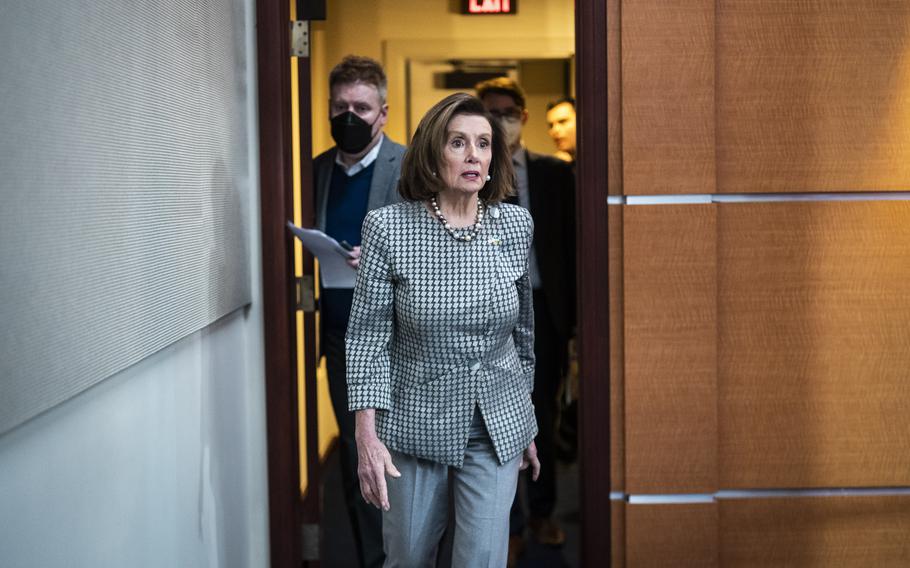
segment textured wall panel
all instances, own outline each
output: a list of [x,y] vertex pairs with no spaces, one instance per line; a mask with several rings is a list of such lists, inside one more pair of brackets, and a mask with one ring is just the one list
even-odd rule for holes
[[725,567],[812,566],[864,568],[904,567],[910,564],[910,495],[890,496],[778,498],[750,500],[722,500],[718,502],[721,565]]
[[0,19],[0,134],[0,193],[4,202],[0,214],[0,321],[0,433],[130,365],[250,301],[250,273],[246,214],[252,190],[249,170],[247,60],[245,34],[249,25],[240,0],[119,2],[115,0],[4,2]]
[[626,566],[638,568],[642,567],[707,568],[718,566],[717,507],[713,502],[704,504],[630,505],[625,506],[626,528]]
[[621,67],[620,0],[607,0],[607,27],[608,31],[607,46],[607,79],[608,137],[608,191],[610,195],[622,195],[622,160],[621,97]]
[[903,0],[717,0],[717,192],[793,192],[871,190],[906,190],[910,185],[910,145],[906,144],[910,121],[910,3]]
[[608,206],[609,253],[610,332],[610,368],[611,408],[610,412],[611,430],[611,483],[612,491],[623,491],[625,484],[625,448],[624,431],[625,427],[624,408],[624,349],[622,269],[623,256],[622,225],[622,208],[618,206]]
[[623,189],[629,195],[647,194],[714,193],[715,182],[714,31],[714,0],[691,0],[684,2],[668,2],[664,0],[631,0],[622,3],[621,30],[622,135]]
[[725,204],[718,206],[718,377],[720,433],[719,458],[721,485],[726,488],[791,487],[910,486],[910,254],[910,203],[898,201]]
[[611,544],[612,566],[618,568],[626,566],[625,525],[625,511],[627,504],[623,501],[611,501],[611,510],[612,514],[611,521],[611,527],[612,535]]
[[624,206],[624,223],[625,401],[626,492],[649,493],[714,492],[717,483],[716,340],[715,206],[711,205]]

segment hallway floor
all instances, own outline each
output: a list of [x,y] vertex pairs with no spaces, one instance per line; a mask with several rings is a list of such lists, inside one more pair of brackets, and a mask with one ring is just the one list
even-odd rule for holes
[[[579,567],[579,543],[580,531],[578,467],[576,463],[567,465],[559,464],[558,489],[559,498],[554,515],[566,532],[567,539],[564,547],[556,548],[540,545],[529,538],[526,550],[519,560],[518,568],[544,568]],[[342,485],[337,452],[332,452],[325,465],[323,494],[324,500],[323,512],[322,565],[331,568],[358,568],[353,539],[343,503]]]

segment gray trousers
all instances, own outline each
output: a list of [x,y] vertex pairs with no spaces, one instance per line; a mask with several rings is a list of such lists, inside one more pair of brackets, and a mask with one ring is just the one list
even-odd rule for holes
[[436,567],[438,546],[447,525],[449,468],[452,472],[455,510],[455,524],[452,566],[503,568],[507,562],[509,531],[509,512],[515,494],[521,455],[500,466],[479,411],[475,410],[463,466],[455,468],[391,451],[393,462],[402,474],[398,479],[387,476],[390,510],[383,513],[383,542],[386,555],[385,568]]

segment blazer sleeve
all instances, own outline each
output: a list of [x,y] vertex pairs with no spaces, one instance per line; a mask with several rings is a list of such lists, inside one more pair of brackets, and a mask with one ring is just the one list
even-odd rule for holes
[[362,227],[362,254],[355,285],[351,312],[346,335],[346,356],[348,399],[349,411],[374,408],[387,411],[390,407],[390,358],[389,347],[393,328],[394,292],[384,227],[377,209],[367,214]]
[[535,355],[534,350],[534,325],[533,292],[530,280],[528,255],[533,238],[533,221],[529,213],[522,209],[524,222],[526,226],[526,233],[524,271],[516,283],[519,301],[519,312],[518,321],[513,332],[513,339],[521,365],[521,371],[528,383],[528,391],[532,392],[534,388]]
[[566,196],[564,220],[563,226],[565,231],[564,241],[566,245],[565,249],[566,261],[565,285],[564,289],[567,300],[567,331],[571,337],[576,335],[577,300],[576,279],[577,270],[576,215],[577,186],[575,176],[571,167],[566,167],[563,176],[563,188],[560,194]]

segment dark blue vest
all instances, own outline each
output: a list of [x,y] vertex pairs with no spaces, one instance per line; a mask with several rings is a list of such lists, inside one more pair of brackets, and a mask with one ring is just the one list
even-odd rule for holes
[[[344,240],[353,246],[359,246],[361,242],[361,226],[368,210],[369,192],[375,166],[375,162],[352,176],[347,176],[340,165],[334,164],[326,209],[325,233],[340,242]],[[345,330],[350,313],[353,293],[353,289],[321,289],[321,322],[326,329]]]

